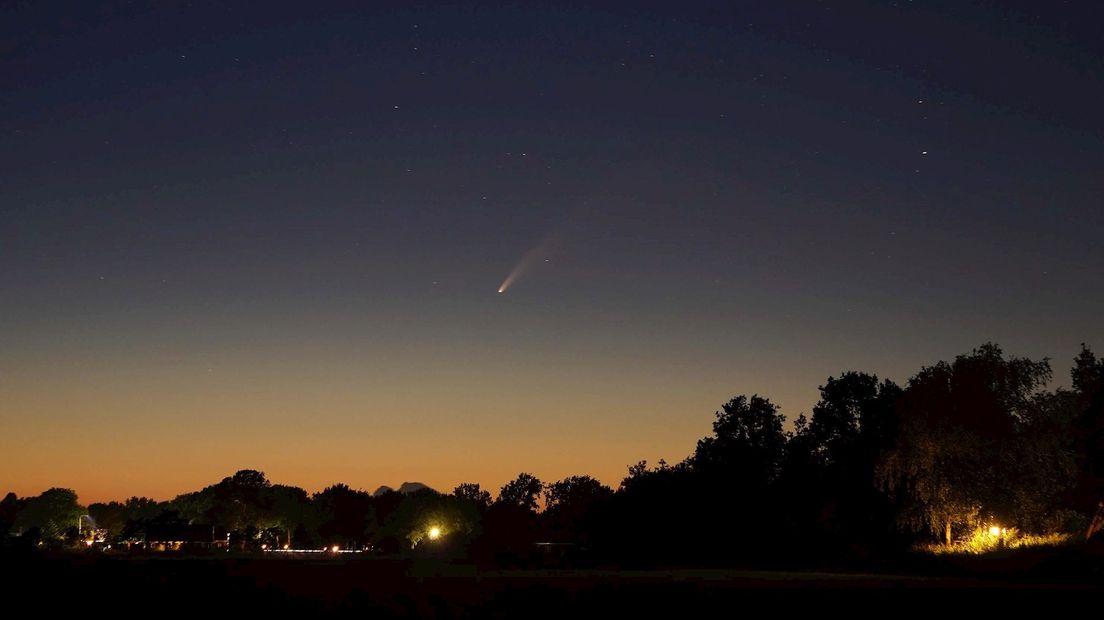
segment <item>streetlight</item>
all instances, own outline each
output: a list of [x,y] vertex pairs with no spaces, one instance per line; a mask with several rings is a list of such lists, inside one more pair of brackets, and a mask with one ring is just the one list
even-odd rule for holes
[[442,533],[440,528],[436,526],[431,526],[428,531],[428,536],[430,540],[438,540]]

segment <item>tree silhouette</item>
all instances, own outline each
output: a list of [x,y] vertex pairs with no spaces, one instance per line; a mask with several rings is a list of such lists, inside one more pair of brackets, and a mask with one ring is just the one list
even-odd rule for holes
[[330,545],[335,544],[345,547],[357,547],[367,542],[378,523],[371,494],[360,490],[355,490],[344,484],[335,484],[314,495],[312,499],[319,518],[318,532],[325,544]]
[[538,500],[543,488],[542,482],[537,478],[529,473],[521,473],[517,478],[505,484],[501,489],[495,503],[501,505],[517,507],[531,512],[537,510]]
[[[785,433],[780,409],[763,396],[735,396],[715,412],[712,434],[698,441],[692,454],[677,465],[634,463],[616,491],[583,474],[546,484],[527,472],[504,484],[495,499],[477,483],[458,484],[449,495],[426,489],[405,494],[389,490],[374,495],[337,483],[311,496],[301,488],[272,484],[260,470],[241,470],[212,485],[165,502],[139,498],[90,505],[89,515],[115,538],[134,538],[155,528],[166,531],[188,525],[218,528],[245,551],[269,544],[364,546],[371,541],[376,551],[400,554],[465,554],[479,562],[527,564],[538,541],[575,542],[597,558],[627,565],[775,561],[779,558],[857,558],[899,549],[933,534],[947,542],[972,527],[995,523],[1034,532],[1070,531],[1090,523],[1087,535],[1104,526],[1104,363],[1085,345],[1074,360],[1071,389],[1044,389],[1051,374],[1049,361],[1006,356],[990,342],[967,354],[921,368],[903,389],[872,374],[851,371],[827,378],[809,415],[798,415],[792,432]],[[82,511],[72,490],[54,489],[23,500],[10,493],[0,503],[0,531],[23,532],[20,543],[71,538]]]
[[293,547],[297,538],[294,534],[311,523],[315,514],[312,508],[309,496],[305,490],[294,486],[278,485],[273,485],[265,490],[266,497],[265,504],[271,508],[271,512],[279,529],[282,530],[281,540],[273,540],[274,545],[286,544]]
[[845,372],[838,377],[830,377],[820,388],[820,401],[813,407],[811,420],[799,415],[792,437],[787,443],[782,485],[783,500],[787,508],[785,517],[795,534],[789,538],[807,547],[817,547],[832,553],[844,553],[846,548],[857,543],[887,545],[895,536],[892,506],[887,497],[876,488],[873,473],[879,454],[890,446],[895,438],[897,400],[903,391],[891,381],[880,382],[875,375],[857,372]]
[[[1099,360],[1090,348],[1083,344],[1071,371],[1072,387],[1076,411],[1073,427],[1073,448],[1078,457],[1077,481],[1073,502],[1075,508],[1089,514],[1098,513],[1104,518],[1104,360]],[[1090,537],[1098,528],[1101,520],[1097,519],[1087,532]]]
[[462,483],[455,487],[452,493],[453,496],[472,502],[480,511],[486,510],[491,505],[491,496],[489,492],[481,489],[479,483]]
[[509,561],[504,558],[510,557],[515,559],[524,555],[532,543],[540,539],[541,534],[536,513],[538,499],[543,488],[541,481],[531,474],[521,473],[517,478],[505,484],[501,489],[498,496],[486,512],[483,524],[484,535],[475,547],[474,552],[483,561],[494,556],[496,562]]
[[572,476],[547,485],[544,492],[546,511],[561,511],[592,504],[608,497],[613,493],[611,489],[592,477],[584,475],[579,476]]
[[113,538],[122,537],[126,531],[140,530],[139,524],[147,523],[157,518],[162,512],[166,510],[166,506],[150,498],[138,497],[132,497],[123,502],[94,503],[88,506],[88,513],[95,523],[96,527],[105,529],[109,537]]
[[241,470],[209,488],[212,496],[212,501],[206,516],[214,523],[225,528],[229,531],[238,532],[248,529],[262,530],[276,525],[267,493],[271,484],[262,472],[254,470]]
[[582,543],[588,543],[592,537],[598,511],[607,509],[606,503],[612,498],[613,493],[611,489],[592,477],[583,475],[570,477],[547,485],[544,492],[545,508],[543,515],[548,525],[549,532],[554,536],[563,540]]
[[[590,543],[611,559],[638,566],[658,561],[677,559],[684,560],[697,559],[703,552],[707,528],[703,528],[701,515],[716,506],[718,493],[700,473],[692,468],[688,460],[672,466],[661,460],[653,469],[644,460],[628,467],[628,474],[622,481],[607,509],[595,516],[597,535]],[[717,516],[710,514],[710,522],[717,522]]]
[[27,499],[25,505],[16,515],[14,529],[21,531],[36,528],[44,539],[61,539],[69,528],[77,528],[79,519],[85,512],[78,502],[77,494],[73,490],[54,487],[37,496]]
[[878,482],[900,501],[899,520],[905,527],[930,529],[950,544],[955,527],[975,527],[993,519],[1016,524],[1024,515],[1017,512],[1015,496],[1040,491],[1031,487],[1029,463],[1017,462],[1027,421],[1037,414],[1039,391],[1051,377],[1048,360],[1035,361],[1015,357],[1005,358],[999,346],[988,342],[967,355],[958,356],[953,363],[941,362],[923,369],[911,379],[901,398],[901,421],[896,441],[878,465]]
[[[406,549],[420,548],[433,554],[461,552],[479,532],[479,510],[473,501],[450,494],[446,496],[431,489],[422,489],[404,496],[399,506],[382,525],[380,534],[383,539],[400,539]],[[439,538],[430,539],[430,530],[435,530]]]
[[784,417],[779,412],[778,407],[765,398],[755,395],[748,397],[741,394],[724,404],[721,411],[716,412],[713,426],[714,436],[700,439],[691,461],[696,470],[718,475],[728,474],[739,477],[742,482],[765,485],[772,481],[779,471],[785,448],[786,439],[783,429]]
[[10,492],[0,501],[0,536],[5,538],[15,525],[17,514],[22,510],[25,505],[25,501],[21,500],[14,493]]
[[879,383],[877,376],[858,372],[846,372],[838,378],[830,377],[819,389],[821,398],[812,410],[812,418],[804,432],[808,433],[811,456],[824,466],[842,465],[856,458],[860,452],[865,456],[890,442],[894,430],[896,401],[901,393],[900,388],[888,381]]

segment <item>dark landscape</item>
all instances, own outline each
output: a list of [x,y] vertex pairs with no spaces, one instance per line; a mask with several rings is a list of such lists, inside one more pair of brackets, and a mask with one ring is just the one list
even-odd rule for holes
[[953,360],[925,367],[903,387],[857,371],[828,378],[810,418],[786,433],[776,407],[763,397],[734,396],[715,416],[713,434],[700,440],[694,453],[678,464],[632,465],[616,491],[583,474],[547,484],[524,472],[493,495],[475,483],[462,483],[446,495],[416,482],[368,493],[338,483],[312,495],[297,487],[273,484],[259,471],[243,469],[215,484],[162,503],[145,497],[81,506],[72,490],[56,488],[26,499],[10,494],[0,503],[6,536],[3,553],[15,591],[50,597],[45,584],[65,583],[74,606],[125,584],[125,600],[145,606],[183,597],[173,605],[201,609],[210,601],[233,607],[336,614],[363,609],[397,614],[456,615],[560,613],[574,606],[641,612],[704,610],[736,601],[809,606],[861,596],[935,608],[934,594],[963,600],[997,596],[1002,607],[1053,594],[1069,600],[1099,596],[1104,576],[1104,508],[1090,502],[1104,490],[1099,447],[1104,435],[1104,362],[1084,347],[1071,370],[1072,389],[1043,390],[1051,374],[1049,361],[1007,357],[991,342]]
[[1093,614],[1104,594],[1104,170],[1104,3],[970,0],[898,2],[163,2],[49,0],[0,2],[0,588],[13,617],[539,617],[1000,616]]
[[[302,560],[239,558],[168,559],[164,558],[35,558],[13,565],[12,591],[47,600],[41,607],[55,613],[84,613],[108,596],[113,611],[125,617],[144,615],[159,609],[172,614],[233,613],[326,616],[366,613],[384,617],[550,617],[578,611],[585,613],[625,613],[648,616],[704,614],[726,609],[766,605],[786,613],[846,609],[859,616],[879,615],[886,606],[906,605],[910,612],[934,613],[961,605],[985,609],[987,613],[1014,613],[1049,605],[1090,606],[1101,596],[1100,551],[1091,557],[1068,557],[1067,571],[1022,572],[1025,563],[994,560],[967,568],[950,564],[926,567],[930,574],[880,574],[837,572],[712,569],[585,570],[543,569],[485,570],[470,566],[420,561],[362,560]],[[62,597],[43,584],[72,583]]]

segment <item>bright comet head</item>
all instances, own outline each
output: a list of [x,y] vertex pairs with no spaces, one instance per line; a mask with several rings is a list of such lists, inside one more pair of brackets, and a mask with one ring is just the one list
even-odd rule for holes
[[499,293],[503,293],[512,286],[514,282],[520,278],[536,264],[542,261],[549,262],[546,257],[552,249],[555,242],[555,236],[548,236],[537,245],[526,252],[501,284],[498,290]]

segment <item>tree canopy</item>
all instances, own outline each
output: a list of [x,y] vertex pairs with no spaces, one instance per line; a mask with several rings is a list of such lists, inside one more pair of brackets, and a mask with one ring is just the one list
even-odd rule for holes
[[[370,493],[338,482],[312,494],[298,487],[271,483],[261,470],[243,469],[201,489],[164,501],[138,497],[89,505],[90,523],[115,542],[140,544],[148,530],[165,526],[202,526],[237,548],[334,546],[388,553],[461,553],[480,558],[524,557],[536,542],[578,546],[594,553],[645,563],[650,558],[707,562],[717,558],[767,559],[783,554],[879,554],[917,542],[940,540],[947,543],[991,525],[1031,532],[1094,532],[1104,525],[1104,363],[1085,345],[1073,360],[1070,388],[1047,389],[1052,375],[1050,360],[1012,356],[988,342],[966,354],[923,367],[902,386],[868,373],[848,371],[827,378],[809,415],[799,415],[788,432],[780,408],[764,396],[740,394],[726,401],[714,415],[711,435],[698,440],[691,454],[677,464],[635,462],[615,490],[589,475],[571,475],[547,484],[527,471],[504,484],[495,497],[477,483],[460,483],[447,495],[415,484]],[[21,498],[10,493],[0,501],[0,531],[14,534],[3,539],[56,543],[73,539],[85,512],[73,490],[54,487],[37,496]]]

